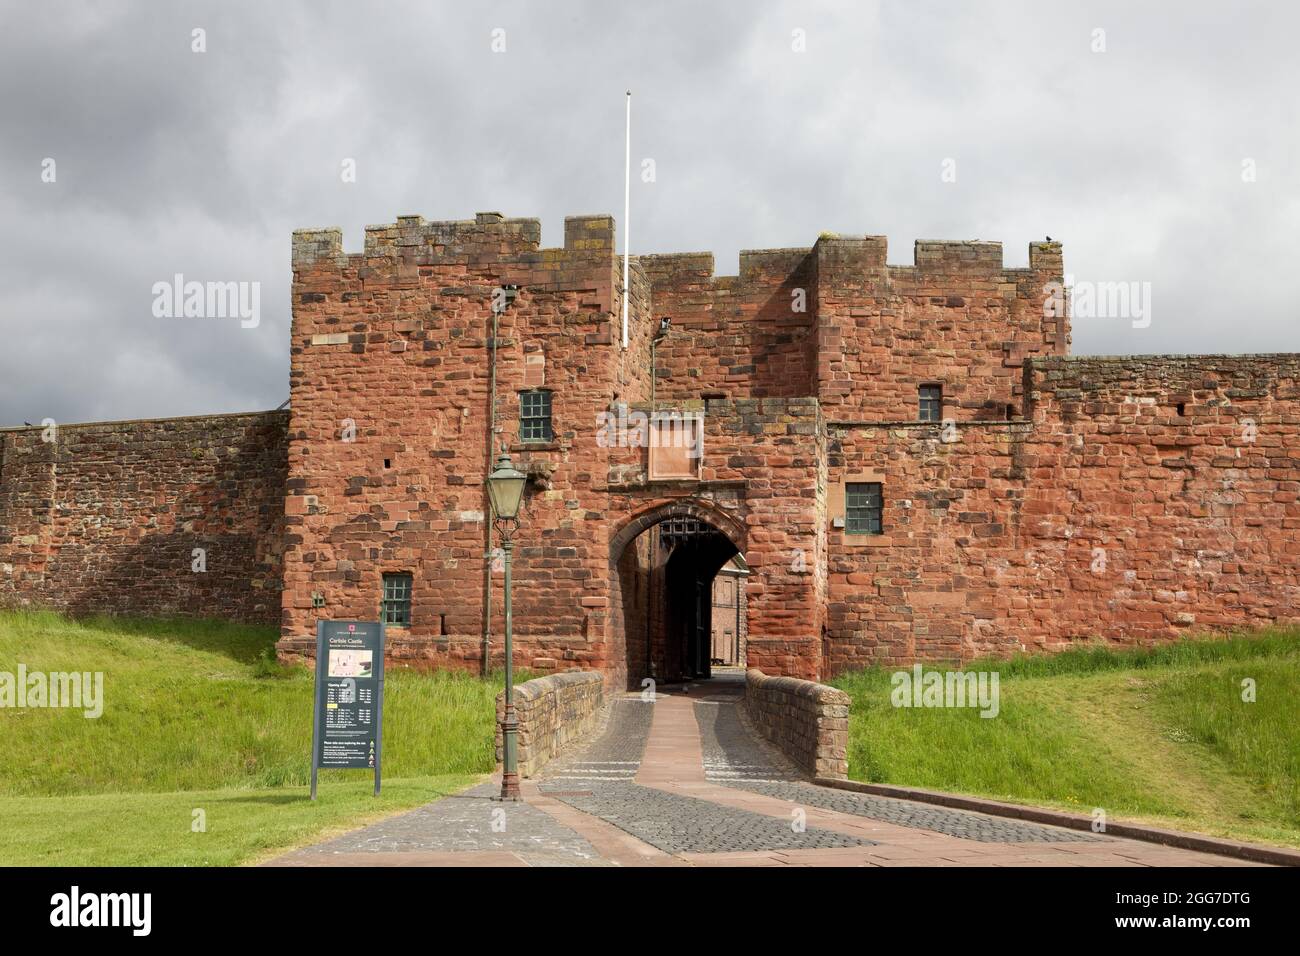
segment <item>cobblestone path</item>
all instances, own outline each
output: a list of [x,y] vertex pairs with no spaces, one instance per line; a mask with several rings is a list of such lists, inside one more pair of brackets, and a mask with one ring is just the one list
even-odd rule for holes
[[544,780],[563,783],[633,780],[639,768],[650,730],[654,704],[633,696],[614,699],[608,710],[603,727],[598,730],[592,743],[574,754],[563,756],[547,765],[541,775]]
[[491,799],[500,792],[500,783],[486,783],[295,853],[283,861],[300,865],[329,865],[343,863],[379,865],[404,862],[393,857],[410,856],[410,864],[458,863],[476,854],[488,854],[486,862],[510,864],[512,856],[521,864],[562,866],[607,864],[584,837],[527,802],[505,803]]
[[557,793],[557,799],[626,831],[640,840],[668,853],[704,853],[826,848],[870,845],[872,841],[829,830],[796,827],[789,821],[758,813],[726,807],[708,801],[631,783],[601,781],[584,793]]
[[916,802],[813,785],[746,724],[740,702],[744,684],[732,676],[660,692],[652,703],[633,693],[614,700],[589,744],[549,764],[536,780],[524,781],[524,802],[503,804],[493,799],[500,783],[488,783],[279,858],[270,865],[707,866],[713,865],[978,866],[1194,866],[1243,865],[1228,858]]

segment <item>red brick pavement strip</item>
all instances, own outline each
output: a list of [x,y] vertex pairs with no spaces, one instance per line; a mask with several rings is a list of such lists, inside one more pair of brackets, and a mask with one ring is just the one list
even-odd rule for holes
[[1251,865],[1247,861],[1115,838],[1096,843],[1024,844],[984,843],[915,828],[904,827],[856,815],[821,809],[713,783],[705,776],[701,741],[692,698],[686,695],[659,694],[644,755],[635,783],[791,821],[796,810],[804,811],[806,825],[834,830],[875,841],[880,845],[861,848],[681,855],[696,865],[889,865],[1080,866],[1196,866]]
[[[974,797],[900,786],[818,778],[812,782],[821,786],[934,804],[952,808],[1018,819],[1076,830],[1091,831],[1093,822],[1091,817],[1044,808],[1018,805]],[[1158,844],[1178,849],[1229,857],[1240,860],[1279,866],[1300,866],[1300,851],[1243,842],[1131,823],[1107,822],[1105,835]]]
[[347,866],[372,867],[528,867],[532,865],[518,854],[508,851],[396,851],[392,852],[362,852],[326,854],[292,853],[281,856],[265,865],[281,867],[324,867]]

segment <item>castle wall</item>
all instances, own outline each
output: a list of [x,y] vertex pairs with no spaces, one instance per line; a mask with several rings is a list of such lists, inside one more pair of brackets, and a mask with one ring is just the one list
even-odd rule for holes
[[[92,612],[210,616],[265,624],[279,621],[283,507],[286,474],[287,412],[262,413],[58,426],[49,442],[43,428],[0,430],[0,604],[47,606],[80,614]],[[202,549],[205,570],[195,570],[195,549]]]
[[[293,386],[282,655],[310,655],[315,619],[377,616],[385,572],[413,575],[411,626],[390,628],[393,657],[414,663],[477,667],[482,659],[483,575],[497,538],[487,539],[488,506],[483,484],[489,465],[491,295],[499,285],[517,284],[519,297],[498,318],[496,440],[531,477],[514,552],[514,617],[518,664],[535,668],[598,667],[624,678],[634,653],[642,667],[645,622],[625,617],[647,591],[621,596],[620,579],[638,558],[611,554],[612,541],[630,517],[677,497],[705,500],[721,493],[734,520],[764,524],[749,543],[751,566],[772,566],[767,587],[751,593],[751,654],[781,667],[817,668],[819,608],[809,581],[816,580],[817,416],[815,400],[711,402],[706,410],[705,454],[699,480],[650,480],[647,448],[600,427],[602,413],[648,412],[654,269],[643,260],[632,263],[629,349],[621,350],[621,269],[609,217],[570,218],[564,249],[538,250],[536,220],[506,220],[486,213],[471,223],[427,223],[415,216],[368,230],[365,253],[345,256],[336,230],[296,233],[291,382]],[[552,389],[554,438],[546,442],[519,441],[519,389]],[[492,660],[501,657],[502,574],[492,573]],[[807,554],[800,576],[784,581],[796,542]],[[748,482],[760,490],[751,498],[733,493]]]
[[1150,356],[1035,360],[1026,372],[1034,425],[1026,451],[1031,490],[1026,498],[1023,528],[1031,560],[1054,571],[1037,597],[1049,642],[1094,633],[1123,643],[1168,638],[1189,632],[1298,621],[1300,613],[1300,355]]
[[[964,660],[977,655],[1012,652],[1027,635],[1038,635],[1046,622],[1034,617],[1025,555],[1018,534],[1019,512],[1026,485],[1023,445],[1031,426],[1024,423],[964,423],[947,433],[942,425],[831,426],[828,444],[828,525],[829,549],[828,651],[831,672],[859,666],[906,663],[916,660]],[[844,514],[844,482],[881,482],[883,495],[882,534],[861,536],[829,525]]]
[[[747,664],[811,680],[848,667],[1059,649],[1085,639],[1138,644],[1195,632],[1297,620],[1300,568],[1300,355],[1068,358],[1069,325],[1048,300],[1063,271],[1059,243],[1032,243],[1028,269],[1004,269],[999,244],[917,242],[913,266],[887,265],[884,239],[823,237],[810,249],[743,251],[738,277],[714,277],[711,255],[639,256],[629,265],[629,348],[621,348],[622,268],[610,216],[569,217],[563,248],[541,249],[539,222],[482,212],[473,221],[429,222],[415,216],[367,229],[364,252],[345,255],[338,229],[295,232],[290,412],[66,426],[48,443],[37,428],[0,430],[0,600],[88,611],[207,614],[280,624],[283,658],[312,655],[316,620],[379,617],[385,573],[412,575],[411,624],[389,629],[395,662],[473,668],[502,662],[503,574],[483,483],[502,447],[531,476],[514,548],[515,663],[539,670],[600,668],[614,687],[644,676],[654,647],[656,677],[685,666],[667,606],[668,555],[651,544],[656,523],[676,516],[702,519],[731,541],[687,571],[740,550],[747,564]],[[659,410],[704,416],[700,467],[655,469],[634,422]],[[880,482],[885,493],[882,534],[852,534],[843,527],[847,483]],[[520,436],[520,391],[551,391],[553,436],[528,442]],[[943,384],[943,422],[918,422],[918,386]],[[493,337],[493,296],[510,285],[518,288]],[[194,548],[205,549],[207,571],[191,572]],[[662,315],[672,328],[655,342]]]
[[1037,358],[1024,371],[1031,420],[1023,423],[968,423],[946,434],[941,425],[832,426],[829,449],[831,517],[843,513],[843,481],[881,481],[885,503],[883,535],[851,535],[832,527],[828,616],[830,669],[922,659],[955,661],[1027,650],[1055,650],[1088,639],[1130,644],[1169,639],[1188,633],[1295,622],[1300,601],[1300,552],[1295,543],[1300,521],[1300,356]]

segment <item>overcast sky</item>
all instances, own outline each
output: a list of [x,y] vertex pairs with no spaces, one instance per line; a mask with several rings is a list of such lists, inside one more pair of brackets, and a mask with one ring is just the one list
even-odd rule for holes
[[[287,397],[291,230],[341,225],[346,251],[360,251],[363,226],[418,212],[429,219],[463,219],[488,210],[542,219],[543,245],[561,245],[564,215],[607,212],[622,218],[624,89],[634,90],[633,158],[655,160],[656,182],[633,184],[633,253],[713,250],[720,274],[735,273],[738,249],[811,245],[821,231],[888,235],[891,263],[910,264],[915,238],[1001,240],[1008,266],[1026,265],[1028,243],[1049,235],[1064,242],[1066,269],[1078,281],[1150,282],[1150,322],[1075,318],[1075,353],[1300,351],[1300,312],[1293,289],[1300,249],[1299,5],[1208,2],[1128,3],[688,3],[178,2],[0,2],[0,424],[162,416],[274,408]],[[188,280],[260,282],[262,320],[155,318],[153,285],[179,272]],[[192,52],[194,29],[205,30],[206,52]],[[356,161],[356,182],[341,177],[345,159]],[[493,52],[495,30],[504,29],[505,52]]]

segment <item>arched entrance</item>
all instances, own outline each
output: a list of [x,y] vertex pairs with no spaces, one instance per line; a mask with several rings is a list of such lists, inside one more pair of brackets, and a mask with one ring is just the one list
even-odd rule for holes
[[610,622],[612,630],[613,670],[624,672],[628,687],[637,688],[647,676],[659,682],[709,678],[714,658],[713,633],[714,582],[718,572],[744,550],[744,527],[737,519],[706,502],[690,499],[654,505],[631,518],[610,542],[611,581]]

